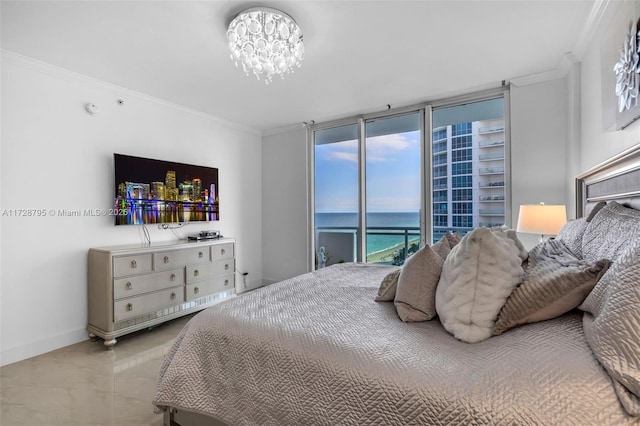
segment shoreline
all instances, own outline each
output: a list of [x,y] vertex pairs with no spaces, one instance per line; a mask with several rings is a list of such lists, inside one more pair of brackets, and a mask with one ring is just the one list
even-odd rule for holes
[[[400,249],[404,247],[404,242],[402,242],[390,247],[368,254],[366,259],[368,263],[391,263],[393,259],[393,255]],[[420,239],[418,238],[408,240],[408,248],[414,243],[419,243]]]

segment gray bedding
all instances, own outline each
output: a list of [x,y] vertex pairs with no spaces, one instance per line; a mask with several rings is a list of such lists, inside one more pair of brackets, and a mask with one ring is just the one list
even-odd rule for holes
[[595,358],[585,340],[582,329],[582,313],[574,312],[552,320],[521,326],[476,344],[463,343],[448,334],[437,319],[418,323],[401,323],[393,303],[379,303],[374,301],[380,281],[393,268],[379,265],[341,264],[297,277],[242,295],[201,312],[185,326],[165,360],[160,373],[154,404],[162,408],[171,407],[209,415],[231,425],[441,425],[462,424],[609,425],[640,424],[640,419],[626,415],[614,391],[611,379]]

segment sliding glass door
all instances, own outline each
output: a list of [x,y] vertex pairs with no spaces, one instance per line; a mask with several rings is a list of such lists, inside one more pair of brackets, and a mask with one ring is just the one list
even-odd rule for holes
[[312,134],[313,204],[313,237],[316,269],[342,262],[363,262],[401,265],[425,243],[436,242],[448,231],[464,234],[477,227],[490,227],[508,224],[510,214],[508,120],[505,116],[507,97],[504,90],[498,90],[490,95],[445,101],[400,112],[374,115],[346,120],[338,124],[314,125]]
[[505,142],[504,98],[498,98],[433,110],[432,151],[432,178],[433,230],[432,241],[438,241],[442,235],[448,231],[459,232],[463,235],[477,227],[489,227],[505,225],[507,216],[507,176]]
[[341,262],[351,262],[359,260],[358,255],[360,221],[360,169],[358,133],[358,123],[340,126],[314,131],[314,175],[315,267],[319,268]]
[[420,112],[368,120],[314,131],[315,247],[316,267],[328,266],[335,263],[357,261],[402,265],[407,256],[418,250],[420,244],[421,162],[422,132]]
[[370,263],[379,263],[402,265],[407,257],[418,250],[420,245],[421,167],[421,114],[417,112],[408,114],[365,121],[365,146],[366,176],[365,180],[366,236],[366,261]]

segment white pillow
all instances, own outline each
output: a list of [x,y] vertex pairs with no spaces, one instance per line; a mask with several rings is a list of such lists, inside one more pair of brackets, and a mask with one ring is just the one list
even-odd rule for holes
[[519,256],[521,252],[515,241],[487,228],[477,228],[463,237],[459,244],[452,249],[443,265],[441,276],[436,291],[436,310],[445,329],[458,339],[470,343],[482,341],[492,336],[498,313],[513,290],[523,280],[522,260]]

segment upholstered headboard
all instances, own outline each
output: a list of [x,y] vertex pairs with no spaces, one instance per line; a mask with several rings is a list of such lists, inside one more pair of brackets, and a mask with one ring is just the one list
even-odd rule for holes
[[579,175],[576,179],[576,217],[587,216],[595,204],[601,201],[609,201],[614,200],[628,207],[640,209],[640,143],[594,167]]

